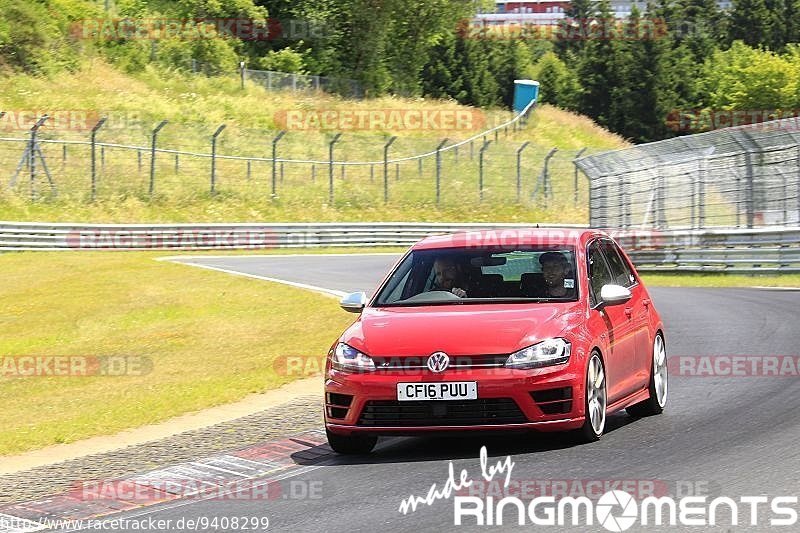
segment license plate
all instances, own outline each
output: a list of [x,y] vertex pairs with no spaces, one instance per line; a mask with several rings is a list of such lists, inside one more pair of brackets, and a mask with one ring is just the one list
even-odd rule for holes
[[428,382],[406,383],[397,383],[397,399],[401,401],[424,400],[448,400],[477,399],[477,382],[440,382],[432,383]]

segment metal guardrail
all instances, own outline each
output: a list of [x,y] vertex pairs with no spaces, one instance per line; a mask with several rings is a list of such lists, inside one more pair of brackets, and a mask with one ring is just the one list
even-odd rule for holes
[[[531,224],[370,223],[217,224],[114,224],[24,223],[0,222],[0,251],[139,250],[225,250],[285,248],[408,246],[428,235],[485,229],[523,230],[531,228]],[[639,270],[744,273],[800,272],[800,227],[785,228],[680,230],[665,231],[649,230],[620,230],[611,232],[630,255]],[[577,225],[540,225],[541,228],[562,228],[579,230],[587,226]]]

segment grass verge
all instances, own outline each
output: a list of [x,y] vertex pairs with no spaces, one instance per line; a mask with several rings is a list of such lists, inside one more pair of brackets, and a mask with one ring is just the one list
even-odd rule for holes
[[741,275],[709,273],[640,273],[647,285],[652,286],[675,287],[754,287],[758,286],[769,287],[800,287],[800,274],[782,274],[778,275],[768,274]]
[[299,376],[288,376],[273,364],[283,355],[321,356],[354,316],[342,312],[334,299],[307,291],[272,283],[260,282],[152,260],[163,253],[140,252],[120,253],[87,252],[83,253],[21,253],[0,255],[4,281],[0,293],[0,306],[7,311],[0,318],[0,355],[138,356],[152,361],[152,371],[142,376],[102,377],[0,377],[5,407],[0,414],[0,454],[6,455],[161,421],[180,414],[234,401],[252,393],[276,387]]

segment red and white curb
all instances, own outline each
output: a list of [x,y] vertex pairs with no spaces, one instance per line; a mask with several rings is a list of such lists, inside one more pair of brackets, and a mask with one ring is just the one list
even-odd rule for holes
[[[0,533],[26,533],[50,529],[48,525],[65,521],[94,519],[125,511],[131,511],[159,504],[224,497],[243,490],[243,485],[259,491],[260,497],[279,497],[280,493],[269,493],[268,484],[293,473],[298,473],[333,456],[322,430],[311,430],[290,437],[261,443],[234,451],[139,474],[105,481],[113,486],[126,486],[126,493],[104,495],[103,491],[94,493],[90,498],[81,495],[80,491],[72,490],[34,501],[0,505]],[[134,493],[148,495],[144,501],[129,497],[132,488]],[[93,486],[94,480],[83,480],[77,483]]]

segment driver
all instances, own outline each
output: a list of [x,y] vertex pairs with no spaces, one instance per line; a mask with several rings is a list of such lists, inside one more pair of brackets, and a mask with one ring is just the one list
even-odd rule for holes
[[564,297],[570,295],[574,289],[574,280],[568,280],[572,282],[572,287],[568,287],[565,280],[570,269],[570,265],[568,260],[561,252],[547,252],[539,255],[539,260],[542,270],[544,282],[544,286],[541,292],[543,297]]
[[467,291],[462,287],[466,287],[466,277],[462,269],[459,264],[449,257],[440,257],[435,260],[433,265],[434,279],[431,291],[442,290],[450,292],[459,297],[463,298],[467,296]]

